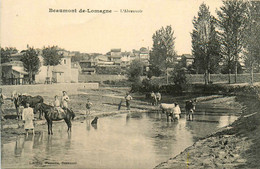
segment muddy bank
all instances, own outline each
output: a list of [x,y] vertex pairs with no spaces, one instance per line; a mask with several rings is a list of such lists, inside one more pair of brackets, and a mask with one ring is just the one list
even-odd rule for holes
[[239,119],[229,126],[205,138],[201,139],[192,146],[188,148],[180,154],[175,157],[170,159],[166,162],[163,162],[154,168],[160,169],[167,168],[259,168],[260,150],[260,103],[259,99],[253,97],[237,96],[236,100],[241,106],[242,110],[242,114]]

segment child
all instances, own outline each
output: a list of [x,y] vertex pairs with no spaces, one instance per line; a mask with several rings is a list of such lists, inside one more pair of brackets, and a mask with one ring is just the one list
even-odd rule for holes
[[92,104],[88,98],[87,100],[86,107],[87,111],[86,109],[86,115],[90,115],[90,111]]

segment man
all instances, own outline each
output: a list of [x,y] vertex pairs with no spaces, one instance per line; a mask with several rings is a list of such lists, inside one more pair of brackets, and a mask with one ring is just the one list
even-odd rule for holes
[[32,130],[33,135],[35,134],[34,131],[34,126],[33,122],[34,116],[33,110],[30,106],[29,108],[29,104],[27,101],[26,106],[23,110],[22,117],[24,124],[24,128],[26,132],[26,136],[28,136],[28,131],[31,130]]
[[130,94],[128,93],[127,92],[125,97],[127,110],[130,110],[130,100],[132,100],[132,98]]
[[92,102],[91,104],[89,97],[87,100],[86,107],[87,111],[86,109],[86,116],[89,116],[90,114],[90,110],[92,106]]
[[4,102],[5,97],[6,98],[2,93],[2,88],[0,88],[0,104],[1,118],[2,120],[6,120],[4,118],[4,114],[3,116],[4,112],[3,106]]
[[66,92],[67,91],[63,91],[63,96],[61,101],[62,103],[62,108],[68,108],[69,97],[68,96]]
[[154,92],[152,91],[151,93],[152,105],[155,105],[156,103],[156,96]]
[[156,105],[160,104],[161,98],[161,93],[160,95],[159,91],[155,94],[156,96]]

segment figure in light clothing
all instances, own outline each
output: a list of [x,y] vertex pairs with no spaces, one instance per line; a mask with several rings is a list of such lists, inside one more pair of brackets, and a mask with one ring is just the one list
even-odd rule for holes
[[155,93],[152,91],[151,93],[152,105],[156,105],[156,99],[157,101]]
[[158,91],[155,95],[156,95],[156,105],[159,105],[161,100],[161,95]]
[[68,96],[66,92],[67,91],[63,91],[63,96],[61,102],[62,100],[62,108],[68,108],[69,97]]
[[29,103],[26,103],[26,108],[23,109],[22,117],[24,124],[24,129],[26,130],[26,134],[28,137],[28,131],[31,130],[32,130],[33,136],[34,134],[34,126],[33,122],[34,116],[33,110],[30,106],[29,108]]
[[128,93],[127,92],[125,97],[127,110],[130,110],[130,100],[132,100],[132,96]]
[[58,111],[60,114],[60,112],[63,113],[64,111],[61,107],[60,102],[57,95],[55,97],[54,105],[54,109]]
[[174,119],[175,119],[179,120],[180,118],[181,111],[179,106],[176,102],[175,104],[175,108],[174,106],[173,111]]

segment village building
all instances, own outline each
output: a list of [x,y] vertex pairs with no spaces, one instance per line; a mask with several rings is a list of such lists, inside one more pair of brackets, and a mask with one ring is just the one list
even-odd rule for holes
[[[44,66],[43,63],[43,58],[39,52],[40,66],[39,71],[32,77],[34,82],[37,83],[49,83],[54,82],[59,83],[63,83],[78,82],[78,69],[75,65],[73,66],[71,62],[71,55],[67,52],[62,52],[64,53],[62,56],[60,64],[56,66]],[[29,78],[28,74],[24,69],[23,64],[21,60],[21,58],[24,53],[25,52],[21,52],[21,53],[12,54],[10,57],[10,62],[5,63],[1,64],[1,70],[2,76],[1,81],[2,84],[11,85],[22,84],[26,84],[29,82]]]
[[55,66],[44,66],[43,63],[43,57],[41,56],[39,56],[41,62],[41,66],[38,74],[35,75],[35,82],[38,83],[49,83],[53,82],[58,83],[72,83],[70,82],[77,83],[78,81],[79,71],[77,67],[73,66],[73,65],[71,62],[71,56],[70,52],[63,50],[61,50],[58,52],[62,57],[60,62],[61,63]]

